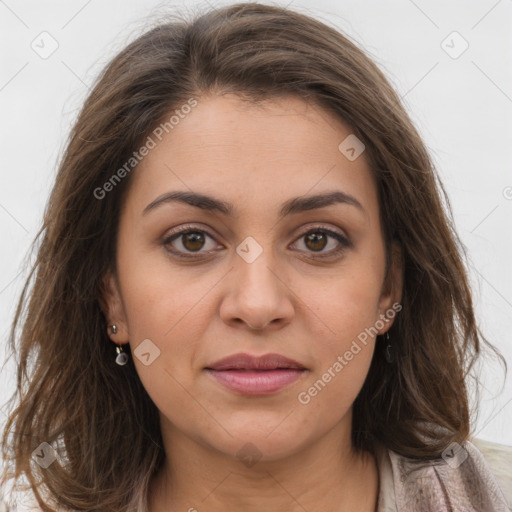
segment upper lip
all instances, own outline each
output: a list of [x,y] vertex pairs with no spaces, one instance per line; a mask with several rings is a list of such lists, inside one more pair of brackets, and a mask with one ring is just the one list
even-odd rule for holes
[[306,369],[303,365],[293,360],[276,353],[271,353],[260,356],[254,356],[244,353],[238,353],[222,359],[207,367],[205,369],[222,370],[263,370],[286,369]]

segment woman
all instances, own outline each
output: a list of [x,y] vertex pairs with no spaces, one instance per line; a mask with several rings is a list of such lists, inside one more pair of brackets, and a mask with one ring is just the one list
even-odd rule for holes
[[342,35],[318,21],[284,8],[247,3],[214,10],[192,20],[163,24],[139,37],[110,62],[89,96],[73,130],[45,214],[38,257],[19,303],[11,339],[19,358],[17,404],[6,426],[3,448],[15,478],[25,477],[42,510],[160,511],[277,510],[300,511],[504,511],[508,507],[492,472],[470,439],[466,378],[485,341],[477,327],[460,243],[443,205],[444,193],[422,141],[387,80],[363,52]]

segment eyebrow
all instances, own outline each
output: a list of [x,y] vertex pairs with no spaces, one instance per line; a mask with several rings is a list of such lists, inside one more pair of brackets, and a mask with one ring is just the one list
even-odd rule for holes
[[[220,213],[227,216],[233,216],[235,209],[232,204],[215,198],[210,196],[198,193],[185,191],[172,191],[159,196],[144,208],[142,215],[145,215],[160,206],[174,202],[180,202],[207,211]],[[281,207],[279,214],[280,219],[288,215],[295,214],[306,211],[323,208],[335,204],[345,204],[353,206],[365,213],[364,209],[360,202],[354,197],[341,191],[334,191],[315,195],[297,197],[286,201]]]

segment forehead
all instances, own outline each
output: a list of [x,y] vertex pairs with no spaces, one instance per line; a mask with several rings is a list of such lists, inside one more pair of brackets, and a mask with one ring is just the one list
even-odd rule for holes
[[376,189],[364,153],[351,162],[337,147],[352,133],[350,126],[318,105],[293,96],[274,98],[255,104],[241,99],[235,95],[199,97],[196,106],[158,139],[153,136],[155,145],[143,159],[134,172],[127,202],[141,213],[150,202],[163,193],[178,190],[201,193],[223,199],[234,205],[233,214],[240,214],[243,205],[246,209],[268,207],[275,202],[276,211],[287,198],[335,190],[339,190],[356,197],[371,215],[377,204]]

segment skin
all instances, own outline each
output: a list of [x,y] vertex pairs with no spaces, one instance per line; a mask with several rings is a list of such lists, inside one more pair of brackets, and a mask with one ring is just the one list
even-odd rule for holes
[[[135,367],[147,391],[158,408],[166,456],[165,466],[150,483],[150,512],[247,510],[374,511],[377,503],[378,473],[373,455],[354,452],[350,440],[353,403],[365,380],[376,342],[371,336],[366,346],[307,404],[299,403],[298,394],[309,389],[366,328],[372,326],[402,298],[401,264],[395,247],[391,270],[386,279],[385,254],[376,189],[364,154],[351,162],[337,149],[341,141],[352,132],[349,126],[317,105],[292,96],[276,98],[254,106],[231,94],[201,97],[196,107],[146,156],[135,172],[121,213],[118,235],[117,276],[107,275],[106,313],[109,323],[117,324],[117,334],[108,333],[115,343],[131,345],[132,352],[147,338],[161,353],[148,367],[134,356]],[[226,389],[204,371],[205,367],[222,358],[242,351],[255,355],[277,352],[307,367],[300,379],[282,390],[267,396],[245,396]],[[234,204],[233,217],[176,202],[164,204],[143,215],[144,207],[163,194],[174,190],[200,192]],[[290,198],[338,190],[357,198],[364,211],[350,204],[335,204],[278,218],[279,207]],[[320,225],[341,234],[352,243],[337,255],[314,259],[341,246],[332,236],[314,244],[303,235]],[[236,248],[248,235],[254,238],[264,251],[250,264],[236,253]],[[202,245],[183,236],[163,245],[172,230],[190,224],[206,236]],[[249,442],[256,447],[259,458],[250,468],[236,453]],[[168,250],[197,255],[195,260],[180,259]],[[393,323],[391,319],[378,333],[383,335]]]

